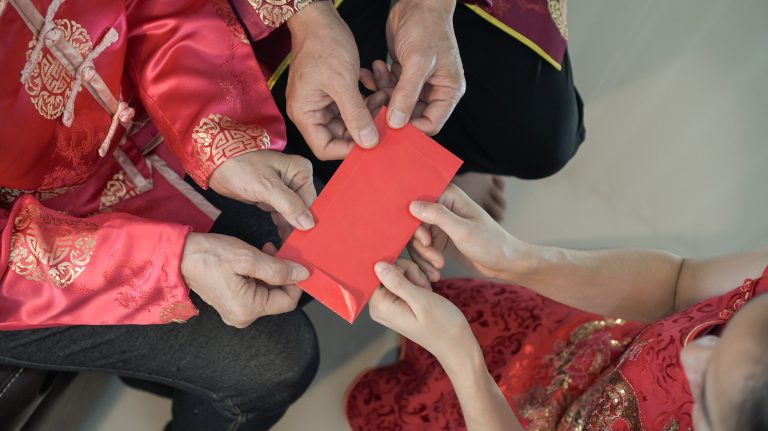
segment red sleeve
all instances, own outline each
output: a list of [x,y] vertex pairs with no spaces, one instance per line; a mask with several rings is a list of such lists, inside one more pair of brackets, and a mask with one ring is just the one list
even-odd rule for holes
[[167,142],[191,177],[205,189],[213,171],[226,160],[247,152],[265,149],[282,150],[285,145],[285,126],[251,48],[237,20],[229,20],[217,8],[222,6],[210,0],[177,0],[173,1],[129,1],[127,6],[128,34],[127,66],[143,105]]
[[154,222],[125,214],[113,213],[86,218],[74,218],[45,208],[30,195],[16,199],[12,209],[0,209],[0,300],[0,330],[15,330],[70,325],[153,324],[185,321],[197,313],[180,273],[180,262],[188,228],[181,225]]

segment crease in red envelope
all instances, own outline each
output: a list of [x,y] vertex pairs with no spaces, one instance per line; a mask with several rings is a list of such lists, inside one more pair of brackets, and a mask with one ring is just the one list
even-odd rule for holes
[[325,187],[310,209],[317,224],[311,231],[294,230],[277,253],[278,257],[301,263],[310,270],[310,278],[297,285],[350,323],[354,321],[380,283],[373,270],[375,263],[382,260],[393,263],[421,223],[409,213],[409,204],[416,199],[436,202],[463,162],[410,124],[402,129],[391,129],[386,124],[386,110],[382,109],[375,119],[381,142],[373,149],[354,148]]

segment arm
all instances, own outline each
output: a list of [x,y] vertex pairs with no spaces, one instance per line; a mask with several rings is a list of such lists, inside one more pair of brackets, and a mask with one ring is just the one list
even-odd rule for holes
[[10,210],[0,210],[0,330],[14,330],[78,324],[150,324],[184,321],[197,314],[179,269],[188,228],[180,225],[154,222],[119,213],[106,214],[83,219],[74,218],[45,208],[29,195],[18,199]]
[[239,155],[264,149],[283,150],[285,143],[285,129],[283,120],[275,105],[263,75],[249,44],[241,39],[218,14],[210,0],[184,0],[167,2],[129,1],[127,6],[128,30],[127,67],[142,103],[167,142],[191,177],[202,187],[207,188],[211,174],[225,162]]
[[675,309],[675,294],[678,277],[683,266],[683,259],[673,254],[655,250],[627,249],[583,251],[533,245],[513,240],[507,250],[512,250],[507,259],[506,270],[501,279],[524,286],[552,299],[570,306],[602,315],[620,317],[633,320],[652,322],[672,313]]
[[508,402],[488,371],[480,348],[473,336],[471,342],[461,343],[467,346],[460,350],[465,353],[456,355],[452,358],[441,362],[453,386],[459,400],[464,418],[469,431],[481,430],[488,431],[515,431],[523,429],[517,418],[511,409]]
[[374,269],[382,284],[374,293],[369,303],[369,309],[372,319],[398,332],[426,349],[437,358],[451,381],[458,398],[467,427],[471,431],[496,431],[523,430],[504,396],[487,370],[481,349],[461,311],[445,298],[431,291],[428,280],[414,263],[400,258],[395,266],[380,261]]
[[520,284],[540,294],[573,307],[599,314],[649,322],[655,321],[701,300],[729,291],[744,278],[758,275],[768,260],[768,252],[756,252],[721,258],[700,260],[684,259],[673,254],[656,250],[626,249],[583,251],[528,244],[514,237],[505,231],[458,188],[451,186],[436,204],[421,202],[412,204],[411,212],[431,229],[420,228],[411,244],[414,259],[428,273],[435,274],[444,264],[443,251],[450,252],[481,275]]
[[210,0],[184,0],[163,2],[131,1],[128,6],[128,68],[142,102],[168,144],[191,177],[203,188],[210,186],[220,194],[247,203],[263,203],[294,227],[303,230],[313,228],[314,221],[308,207],[316,197],[310,163],[302,158],[265,150],[282,150],[285,145],[285,126],[249,44],[227,25],[237,25],[220,17]]
[[269,244],[264,253],[240,240],[222,235],[189,233],[189,228],[175,224],[154,222],[125,214],[113,213],[86,218],[74,218],[45,208],[30,195],[18,199],[10,210],[0,210],[0,330],[18,330],[69,325],[156,324],[185,321],[198,313],[190,299],[187,284],[206,302],[216,309],[225,323],[238,327],[246,327],[259,317],[287,312],[295,307],[302,292],[294,284],[310,275],[303,266],[271,257],[277,251]]

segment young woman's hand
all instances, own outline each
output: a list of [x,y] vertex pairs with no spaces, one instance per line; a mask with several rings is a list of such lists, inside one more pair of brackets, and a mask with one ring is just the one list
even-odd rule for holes
[[477,343],[464,316],[458,308],[445,298],[433,292],[426,277],[413,262],[400,258],[394,266],[384,262],[377,263],[374,269],[382,284],[374,293],[369,302],[369,311],[373,320],[399,333],[428,350],[442,363],[463,354],[469,347],[476,348]]
[[449,253],[481,276],[502,279],[508,279],[507,275],[518,265],[524,264],[528,245],[508,233],[459,188],[451,183],[437,203],[416,201],[411,204],[410,210],[413,215],[424,223],[417,231],[408,248],[413,259],[432,281],[437,281],[445,262],[445,254]]

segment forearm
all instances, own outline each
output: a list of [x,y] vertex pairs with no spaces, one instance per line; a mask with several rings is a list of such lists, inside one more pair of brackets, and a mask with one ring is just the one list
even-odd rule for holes
[[474,338],[470,349],[463,349],[462,353],[441,361],[452,383],[458,397],[466,424],[469,431],[499,431],[522,430],[522,427],[510,407],[503,394],[490,375],[485,364],[481,350]]
[[505,279],[533,290],[542,295],[573,307],[603,315],[647,322],[655,321],[673,312],[675,308],[675,292],[683,261],[682,257],[662,251],[642,249],[588,250],[573,250],[520,243],[515,245]]

